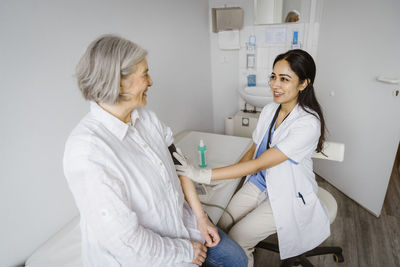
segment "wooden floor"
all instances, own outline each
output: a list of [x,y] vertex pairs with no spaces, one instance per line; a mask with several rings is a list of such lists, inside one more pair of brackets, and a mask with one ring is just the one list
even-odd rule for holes
[[[343,248],[344,263],[335,263],[331,255],[318,256],[309,258],[312,263],[316,266],[339,267],[400,267],[400,171],[399,152],[398,152],[391,177],[381,216],[377,218],[352,200],[343,194],[321,178],[317,177],[318,184],[332,193],[338,204],[338,213],[334,222],[331,226],[331,236],[322,244],[328,246],[339,246]],[[279,256],[275,253],[260,249],[257,249],[255,253],[255,267],[279,267]]]

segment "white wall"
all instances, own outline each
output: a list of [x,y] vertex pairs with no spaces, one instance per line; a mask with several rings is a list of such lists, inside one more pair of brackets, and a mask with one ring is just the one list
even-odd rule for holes
[[[333,163],[325,161],[320,161],[314,165],[316,172],[325,178],[347,195],[379,217],[381,210],[400,138],[400,97],[393,97],[392,91],[400,86],[380,83],[375,80],[376,76],[381,75],[400,77],[400,52],[399,47],[400,39],[399,32],[400,18],[398,14],[400,4],[399,0],[366,1],[360,0],[347,1],[340,0],[336,1],[324,1],[324,13],[321,20],[316,86],[318,90],[318,97],[324,110],[329,131],[328,140],[343,142],[346,146],[345,158],[343,163]],[[330,96],[331,91],[335,92],[335,96]]]
[[[218,43],[217,34],[210,31],[211,59],[213,105],[213,111],[214,131],[217,133],[224,133],[224,118],[235,114],[239,110],[238,105],[238,101],[239,95],[237,91],[238,89],[239,73],[239,55],[238,50],[220,50],[218,47]],[[226,6],[229,7],[241,7],[244,11],[244,26],[253,25],[253,0],[209,0],[210,8],[218,8]]]
[[195,0],[97,1],[60,1],[44,0],[24,1],[2,0],[0,4],[0,33],[2,37],[0,44],[0,116],[1,120],[0,143],[0,266],[11,266],[23,263],[27,256],[77,213],[76,208],[62,173],[62,158],[64,143],[69,133],[79,120],[88,110],[88,103],[83,101],[73,78],[75,64],[91,40],[104,33],[116,33],[136,42],[149,51],[148,61],[154,85],[148,92],[149,106],[176,132],[185,129],[211,131],[213,127],[210,60],[208,2]]

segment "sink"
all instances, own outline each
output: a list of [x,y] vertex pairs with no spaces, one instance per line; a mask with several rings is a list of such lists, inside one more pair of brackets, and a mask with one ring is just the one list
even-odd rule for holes
[[240,96],[242,97],[245,102],[253,106],[261,108],[268,104],[269,103],[273,102],[273,96],[271,91],[269,87],[257,86],[253,86],[255,87],[250,87],[240,88],[239,91]]

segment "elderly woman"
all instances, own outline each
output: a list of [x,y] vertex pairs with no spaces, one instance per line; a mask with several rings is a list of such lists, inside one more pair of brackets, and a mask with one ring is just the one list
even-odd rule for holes
[[146,59],[146,51],[131,41],[116,36],[105,35],[92,42],[78,64],[77,69],[78,85],[85,99],[91,101],[89,113],[80,121],[67,140],[64,157],[64,172],[80,212],[82,237],[82,258],[84,266],[190,266],[194,265],[213,266],[246,266],[247,260],[243,250],[231,239],[210,222],[204,212],[197,196],[192,181],[183,176],[178,179],[168,147],[173,145],[172,131],[160,121],[154,113],[144,107],[147,102],[147,90],[152,84]]

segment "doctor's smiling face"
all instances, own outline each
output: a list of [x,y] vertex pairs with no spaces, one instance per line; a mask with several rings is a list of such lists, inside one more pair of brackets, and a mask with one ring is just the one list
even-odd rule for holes
[[290,108],[294,107],[298,101],[298,96],[300,92],[305,89],[307,85],[307,81],[300,82],[299,78],[295,72],[290,68],[289,62],[283,59],[276,62],[273,68],[273,71],[270,77],[269,85],[274,97],[274,102]]

